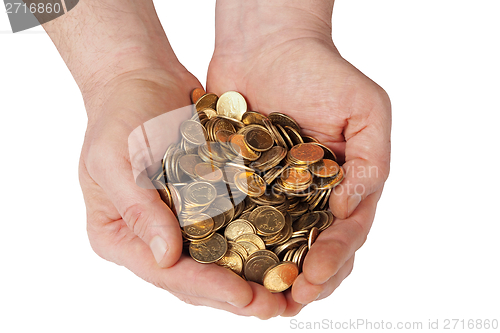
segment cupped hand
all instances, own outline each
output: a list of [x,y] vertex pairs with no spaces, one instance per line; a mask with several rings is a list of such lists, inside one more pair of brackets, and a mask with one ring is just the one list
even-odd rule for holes
[[[346,172],[345,180],[331,193],[330,208],[336,217],[334,224],[321,233],[305,258],[303,269],[290,291],[286,292],[287,308],[282,315],[289,316],[297,314],[304,304],[329,296],[350,273],[353,267],[354,254],[365,242],[373,221],[377,204],[389,172],[390,147],[391,108],[389,99],[385,91],[340,56],[328,32],[324,33],[319,29],[279,29],[278,19],[272,21],[271,28],[266,32],[265,15],[273,11],[259,13],[255,20],[238,18],[237,28],[227,26],[227,20],[220,19],[216,26],[216,47],[207,77],[207,90],[219,94],[232,90],[242,93],[248,101],[249,109],[263,113],[280,112],[291,116],[301,125],[303,134],[313,136],[336,153]],[[301,21],[290,21],[304,23],[310,16],[304,14],[299,17]],[[223,9],[219,9],[219,17],[229,16]],[[238,27],[245,31],[244,37],[238,34]],[[275,15],[286,16],[283,10]]]
[[[179,118],[179,110],[190,105],[190,90],[201,86],[193,76],[185,71],[176,72],[158,69],[131,71],[110,80],[99,93],[85,101],[90,117],[81,156],[79,174],[87,210],[87,229],[92,248],[102,258],[124,266],[143,279],[171,293],[187,303],[223,309],[238,314],[267,318],[281,314],[287,305],[283,295],[271,295],[262,286],[247,282],[225,268],[212,264],[200,264],[182,253],[182,238],[178,222],[173,213],[161,200],[157,192],[151,185],[143,170],[161,160],[168,140],[174,138],[179,129],[174,127]],[[171,111],[174,116],[168,117],[167,111]]]

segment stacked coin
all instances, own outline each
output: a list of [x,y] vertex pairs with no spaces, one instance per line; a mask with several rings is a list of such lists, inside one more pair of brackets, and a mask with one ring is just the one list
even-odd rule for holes
[[335,153],[312,137],[301,135],[301,128],[295,120],[284,114],[275,112],[266,116],[254,111],[247,111],[247,103],[241,94],[231,91],[218,96],[212,93],[207,94],[201,89],[195,89],[190,96],[195,104],[193,116],[180,125],[181,141],[168,147],[165,153],[160,170],[151,178],[162,199],[178,217],[187,250],[193,259],[201,263],[214,263],[227,268],[249,281],[260,283],[272,292],[281,292],[290,287],[300,272],[306,255],[319,234],[333,223],[335,217],[328,209],[328,202],[331,191],[344,179],[344,170],[337,164]]

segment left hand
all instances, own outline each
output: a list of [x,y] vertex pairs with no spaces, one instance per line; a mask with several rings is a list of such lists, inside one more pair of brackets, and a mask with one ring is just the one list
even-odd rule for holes
[[[318,23],[316,17],[285,8],[280,9],[280,17],[286,17],[289,22],[301,22],[301,28],[289,29],[278,29],[279,20],[272,17],[272,10],[268,10],[267,14],[254,8],[246,11],[243,19],[234,13],[234,6],[230,9],[218,4],[216,20],[216,47],[209,69],[207,81],[207,91],[219,94],[232,90],[242,93],[248,101],[249,109],[263,113],[280,112],[289,115],[299,123],[305,135],[311,135],[333,150],[343,164],[346,174],[344,181],[332,193],[329,207],[337,218],[333,225],[321,234],[307,255],[301,273],[290,291],[286,291],[287,307],[283,315],[287,316],[296,315],[305,304],[329,296],[350,273],[353,267],[354,254],[365,242],[374,218],[376,206],[389,173],[391,113],[390,101],[385,91],[340,56],[327,29]],[[239,19],[237,28],[232,27],[231,15]],[[312,23],[307,26],[308,18]]]

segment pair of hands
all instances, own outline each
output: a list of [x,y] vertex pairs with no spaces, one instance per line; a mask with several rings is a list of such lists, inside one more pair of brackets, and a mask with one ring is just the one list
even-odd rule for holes
[[290,290],[279,294],[272,294],[260,285],[245,281],[228,270],[216,265],[201,265],[182,253],[182,238],[177,220],[155,191],[137,186],[133,168],[135,163],[129,156],[129,136],[132,131],[147,121],[167,112],[190,104],[190,92],[202,84],[178,63],[167,66],[161,61],[147,60],[151,66],[140,68],[107,77],[98,94],[83,94],[90,117],[81,157],[79,175],[87,209],[88,233],[91,245],[97,254],[106,259],[126,267],[140,277],[168,291],[187,303],[209,306],[239,314],[265,318],[296,315],[304,305],[329,296],[350,273],[353,267],[355,251],[364,244],[373,221],[376,207],[389,171],[391,114],[389,99],[384,91],[340,56],[331,39],[331,27],[318,17],[296,9],[282,9],[277,16],[289,17],[300,14],[301,23],[294,27],[276,26],[280,18],[267,17],[272,11],[253,10],[254,17],[247,17],[236,24],[227,12],[235,9],[218,5],[216,20],[216,48],[208,70],[207,91],[219,94],[232,90],[240,92],[247,100],[250,109],[266,114],[276,111],[290,115],[301,125],[304,134],[313,136],[333,150],[344,164],[346,178],[332,193],[329,206],[337,218],[333,225],[321,234],[307,255],[301,273]]

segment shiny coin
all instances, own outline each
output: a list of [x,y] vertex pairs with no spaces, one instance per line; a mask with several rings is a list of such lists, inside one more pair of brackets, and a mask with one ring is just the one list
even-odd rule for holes
[[173,205],[172,198],[172,197],[169,190],[165,184],[160,181],[156,180],[153,180],[152,183],[153,185],[157,190],[160,196],[160,197],[165,204],[170,207]]
[[214,223],[213,219],[209,216],[205,214],[201,214],[192,216],[183,221],[183,229],[186,234],[189,238],[195,238],[193,239],[203,238],[209,235],[213,231],[214,227]]
[[255,234],[255,227],[249,222],[245,220],[239,219],[238,219],[229,223],[226,227],[224,233],[224,235],[228,240],[233,241],[239,236],[245,234]]
[[244,263],[243,259],[239,253],[233,250],[229,249],[227,251],[222,258],[215,262],[218,265],[226,268],[229,269],[235,273],[239,275],[241,275],[243,271],[243,267]]
[[208,138],[207,133],[204,127],[198,122],[191,120],[186,120],[181,125],[181,133],[184,139],[193,144],[198,145],[205,143]]
[[189,252],[192,258],[197,261],[201,263],[212,263],[217,261],[223,257],[227,250],[227,240],[221,235],[216,232],[213,236],[205,240],[198,242],[191,242],[189,246]]
[[216,166],[210,163],[209,163],[203,162],[205,163],[200,163],[195,166],[194,170],[195,174],[200,180],[205,181],[211,183],[213,183],[221,181],[223,177],[223,174],[221,170]]
[[263,179],[259,176],[257,174],[246,171],[236,173],[234,177],[234,182],[238,189],[242,192],[246,194],[251,197],[258,197],[262,195],[265,191],[266,185]]
[[338,173],[336,176],[328,178],[324,178],[316,177],[313,179],[313,183],[312,186],[317,190],[324,190],[333,188],[340,184],[344,178],[345,175],[344,170],[341,166]]
[[268,268],[264,274],[263,283],[264,287],[273,293],[282,292],[291,287],[293,283],[297,277],[299,273],[298,267],[295,263],[289,262],[282,262],[272,266]]
[[244,113],[241,120],[246,125],[250,125],[254,124],[264,126],[264,119],[268,118],[260,113],[253,111],[246,111],[248,112]]
[[248,253],[244,247],[237,243],[233,241],[227,241],[228,245],[228,250],[232,250],[238,252],[244,260],[245,262],[248,256]]
[[185,187],[185,196],[184,198],[186,202],[191,203],[198,206],[203,206],[208,205],[214,201],[217,195],[216,189],[212,184],[205,182],[196,182],[192,183]]
[[195,104],[195,107],[197,111],[199,111],[207,108],[216,109],[217,102],[219,97],[215,94],[211,93],[207,94],[206,94],[199,98]]
[[318,177],[325,178],[333,177],[336,176],[340,169],[340,167],[335,161],[327,159],[323,159],[313,164],[309,165],[309,169],[311,173]]
[[244,273],[245,277],[248,281],[252,281],[261,284],[263,284],[264,274],[268,268],[277,264],[277,261],[273,257],[265,255],[254,255],[260,251],[255,251],[245,264]]
[[191,95],[191,100],[194,105],[199,99],[201,97],[206,93],[204,89],[202,88],[196,88],[192,90]]
[[230,91],[221,95],[217,102],[217,106],[216,111],[217,109],[218,114],[226,116],[241,121],[243,115],[247,110],[247,104],[245,98],[239,93],[234,91]]
[[254,244],[261,250],[265,250],[266,247],[264,242],[258,235],[254,234],[243,234],[234,239],[234,242],[238,243],[242,241],[246,241],[250,242]]
[[320,232],[318,228],[314,227],[313,226],[310,230],[308,237],[308,242],[307,244],[309,249],[310,249],[312,245],[315,241],[317,238]]
[[273,124],[280,124],[284,129],[286,125],[287,126],[294,128],[299,134],[301,130],[300,127],[296,121],[290,117],[284,114],[278,112],[274,112],[269,114],[268,118],[270,119]]
[[306,164],[306,165],[318,162],[323,158],[324,154],[323,149],[315,144],[311,143],[304,143],[295,146],[291,148],[288,154],[290,158],[294,164]]
[[295,231],[311,229],[320,219],[320,214],[317,212],[311,212],[306,214],[305,214],[292,224],[293,230]]
[[254,127],[245,133],[244,138],[245,142],[252,150],[261,152],[266,151],[272,148],[274,143],[273,139],[267,130],[258,127]]
[[259,152],[254,151],[246,145],[244,138],[244,136],[240,134],[233,134],[230,138],[230,146],[232,149],[234,153],[242,157],[247,160],[251,161],[255,161],[256,160],[260,157],[261,153]]
[[258,234],[266,236],[272,235],[278,233],[284,227],[285,223],[285,217],[280,211],[275,208],[271,206],[262,206],[257,208],[252,212],[250,216],[250,220],[255,227]]

